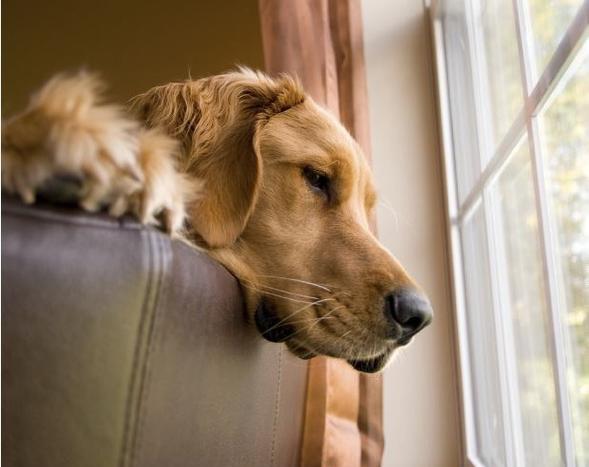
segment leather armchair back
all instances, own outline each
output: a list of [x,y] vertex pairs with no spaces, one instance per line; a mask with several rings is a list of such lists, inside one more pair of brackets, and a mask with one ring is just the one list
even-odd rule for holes
[[61,208],[24,206],[4,196],[2,214],[2,460],[11,466],[272,466],[298,466],[302,431],[307,365],[286,353],[282,346],[263,341],[245,320],[238,284],[227,271],[200,252],[129,219],[118,220]]

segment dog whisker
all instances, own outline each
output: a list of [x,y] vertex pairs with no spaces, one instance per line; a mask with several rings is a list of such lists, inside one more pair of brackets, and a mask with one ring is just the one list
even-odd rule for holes
[[279,292],[286,294],[300,297],[305,298],[309,298],[313,300],[317,300],[321,298],[320,297],[312,296],[289,291],[282,289],[269,286],[262,284],[261,283],[258,287],[265,289],[266,289]]
[[[337,339],[334,341],[339,343],[339,341],[344,340],[345,337],[349,335],[352,331],[353,330],[348,330],[337,338]],[[348,340],[348,344],[349,345],[345,346],[345,349],[343,353],[345,357],[346,356],[350,354],[350,349],[351,351],[350,344],[351,344]]]
[[313,327],[319,322],[324,319],[331,317],[330,315],[334,313],[336,311],[340,309],[345,308],[345,304],[340,306],[336,307],[327,312],[326,314],[313,320],[313,323],[306,329],[309,329]]
[[278,279],[287,280],[301,283],[317,287],[331,293],[331,290],[327,287],[323,285],[312,282],[299,279],[292,278],[280,276],[270,275],[258,275],[258,277],[262,277]]
[[[344,338],[350,334],[351,334],[352,330],[351,329],[338,336],[334,341],[334,343],[340,343],[338,342],[344,340]],[[349,354],[350,347],[348,346],[346,346],[345,351],[346,354]]]
[[[309,324],[309,326],[304,327],[292,333],[287,339],[290,339],[301,332],[310,330],[321,321],[325,319],[338,319],[335,317],[329,315],[340,309],[345,308],[345,304],[332,309],[324,315],[313,320]],[[305,320],[295,321],[298,322],[305,322]],[[294,324],[293,322],[289,322],[289,324]]]
[[299,303],[311,304],[313,303],[312,301],[296,299],[294,298],[285,296],[271,292],[266,291],[258,288],[252,285],[248,285],[245,281],[241,281],[242,285],[246,287],[263,293],[267,295],[269,295],[287,300]]
[[395,226],[395,229],[398,230],[399,226],[399,218],[398,214],[388,201],[385,200],[381,198],[379,202],[380,205],[392,215]]
[[[325,319],[333,319],[337,320],[337,317],[331,316],[323,316],[325,317],[320,317],[313,320],[312,321],[313,323],[317,321],[321,321]],[[291,321],[287,324],[295,324],[304,323],[309,324],[309,320],[303,319],[299,320]]]
[[[313,320],[309,323],[309,321],[303,320],[297,322],[308,322],[309,326],[304,327],[292,333],[288,338],[289,339],[301,332],[310,330],[312,328],[321,321],[325,319],[332,318],[336,318],[328,315],[330,315],[337,310],[345,307],[343,304],[342,306],[336,307],[332,309],[324,315]],[[293,322],[289,322],[289,324],[294,324]]]
[[279,321],[274,325],[267,329],[261,334],[265,334],[269,332],[282,324],[296,314],[320,303],[321,303],[334,300],[336,299],[330,298],[327,298],[319,300],[309,303],[306,305],[296,310],[290,314],[286,317]]

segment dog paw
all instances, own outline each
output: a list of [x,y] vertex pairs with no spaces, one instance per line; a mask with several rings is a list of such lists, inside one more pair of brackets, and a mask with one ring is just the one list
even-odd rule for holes
[[182,232],[186,215],[186,204],[197,195],[200,190],[200,183],[190,180],[176,169],[176,162],[178,158],[178,143],[158,130],[152,129],[141,131],[138,136],[138,160],[144,176],[143,187],[131,197],[118,199],[111,207],[111,215],[119,215],[130,210],[145,224],[162,225],[165,230],[174,235]]
[[73,76],[58,76],[46,84],[31,100],[27,110],[2,124],[2,190],[19,195],[25,203],[33,203],[38,194],[47,198],[76,203],[89,212],[106,208],[113,217],[132,212],[144,223],[160,225],[173,234],[181,229],[185,218],[184,206],[188,185],[183,175],[177,173],[174,166],[175,142],[154,130],[142,130],[137,122],[127,117],[120,107],[103,103],[101,99],[102,83],[94,76],[86,72]]
[[87,183],[87,191],[80,201],[80,205],[85,209],[91,211],[106,208],[111,216],[118,217],[128,214],[135,216],[144,224],[160,227],[174,236],[182,233],[186,216],[185,207],[186,203],[199,188],[175,168],[178,155],[178,146],[177,142],[155,129],[146,130],[142,129],[136,133],[136,155],[140,178],[140,183],[134,184],[121,172],[115,178],[108,177],[106,184],[96,183],[92,180]]
[[26,203],[33,203],[37,194],[51,181],[62,177],[80,180],[80,204],[91,211],[97,209],[101,202],[121,193],[128,194],[140,188],[144,176],[136,158],[137,146],[136,135],[138,124],[125,116],[122,110],[116,106],[103,104],[100,97],[101,83],[95,76],[87,73],[81,73],[74,76],[57,76],[34,95],[25,111],[2,124],[2,186],[5,191],[18,194]]

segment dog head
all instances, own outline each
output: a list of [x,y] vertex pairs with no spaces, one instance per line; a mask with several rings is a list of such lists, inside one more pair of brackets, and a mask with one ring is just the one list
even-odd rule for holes
[[149,125],[160,126],[182,141],[186,155],[185,171],[205,182],[204,194],[188,208],[192,228],[210,254],[235,274],[242,285],[248,312],[265,338],[277,342],[284,342],[293,353],[302,358],[324,355],[347,359],[359,371],[374,372],[384,367],[395,349],[410,342],[413,336],[431,322],[432,312],[429,302],[402,267],[371,233],[369,222],[377,198],[370,170],[359,146],[339,122],[304,93],[300,85],[288,76],[272,79],[262,74],[242,70],[197,81],[174,83],[151,90],[137,99],[139,112]]

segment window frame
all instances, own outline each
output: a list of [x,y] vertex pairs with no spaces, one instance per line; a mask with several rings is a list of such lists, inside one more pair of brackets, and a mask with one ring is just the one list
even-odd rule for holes
[[[463,448],[464,464],[473,467],[482,467],[486,464],[477,457],[476,426],[466,310],[466,294],[460,229],[481,203],[484,204],[488,248],[490,256],[495,256],[498,247],[495,243],[497,224],[493,218],[496,214],[496,204],[491,201],[489,188],[519,144],[527,135],[533,179],[543,274],[549,323],[549,347],[556,379],[555,389],[561,448],[567,466],[575,466],[573,430],[566,376],[564,304],[559,292],[559,258],[555,251],[556,235],[549,221],[552,217],[546,184],[547,174],[538,117],[549,104],[566,77],[589,30],[589,0],[582,3],[545,68],[536,79],[535,60],[531,16],[525,0],[511,0],[515,23],[523,99],[523,107],[492,154],[485,156],[482,149],[489,140],[489,127],[481,117],[481,108],[476,113],[476,143],[479,148],[480,170],[477,178],[461,202],[458,191],[447,76],[443,18],[443,7],[447,0],[425,0],[429,12],[437,87],[438,109],[445,184],[445,199],[447,218],[447,232],[452,273],[452,289],[456,316],[454,321],[457,338],[457,349],[464,442]],[[479,63],[482,57],[480,32],[473,28],[473,6],[479,2],[467,2],[467,24],[469,39],[474,46],[470,48],[475,99],[475,106],[485,105],[484,81],[475,75],[486,65]],[[513,389],[515,365],[499,355],[498,360],[501,379],[502,395],[510,406],[508,412],[520,417],[518,391]],[[521,421],[506,416],[505,421],[509,436],[514,435],[514,442],[505,445],[508,465],[524,466],[523,441],[516,427]],[[489,269],[494,309],[503,299],[495,260],[490,259]],[[513,342],[500,336],[512,332],[510,320],[498,320],[498,345]]]

